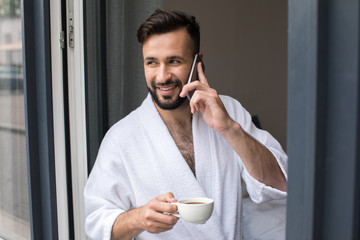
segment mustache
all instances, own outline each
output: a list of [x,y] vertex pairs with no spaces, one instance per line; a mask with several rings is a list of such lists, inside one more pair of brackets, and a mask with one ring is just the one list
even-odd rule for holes
[[152,82],[151,84],[153,88],[160,87],[164,86],[169,85],[175,84],[181,86],[182,84],[180,80],[178,79],[172,80],[170,79],[165,82],[163,83],[158,83]]

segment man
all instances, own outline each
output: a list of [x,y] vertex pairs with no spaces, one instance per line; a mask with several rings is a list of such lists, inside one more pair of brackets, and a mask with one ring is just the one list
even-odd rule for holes
[[[171,12],[158,10],[138,29],[138,40],[142,45],[146,83],[150,93],[141,106],[112,127],[103,140],[96,162],[88,180],[85,190],[85,200],[86,230],[90,239],[171,239],[241,239],[241,177],[246,184],[250,197],[257,202],[286,197],[287,157],[279,144],[269,133],[258,129],[252,124],[250,114],[235,100],[229,97],[219,95],[209,85],[200,63],[197,66],[200,79],[187,85],[187,81],[194,56],[199,52],[200,39],[199,26],[194,17],[181,12]],[[177,211],[176,206],[170,203],[186,197],[210,197],[215,201],[213,216],[203,225],[193,225],[180,220],[171,214]],[[195,91],[190,101],[186,98],[188,91]]]

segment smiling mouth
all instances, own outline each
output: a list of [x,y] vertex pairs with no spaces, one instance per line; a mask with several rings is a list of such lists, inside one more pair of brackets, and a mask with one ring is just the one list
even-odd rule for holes
[[174,86],[166,87],[159,87],[160,90],[164,91],[168,91],[175,88],[176,86],[175,84]]

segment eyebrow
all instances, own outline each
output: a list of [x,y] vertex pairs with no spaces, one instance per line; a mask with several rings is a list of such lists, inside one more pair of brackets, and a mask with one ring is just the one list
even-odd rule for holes
[[167,57],[168,60],[179,59],[184,60],[186,59],[180,56],[174,55],[175,56],[171,56]]
[[158,60],[154,57],[146,57],[145,60]]
[[[175,56],[171,56],[167,57],[168,60],[179,59],[184,60],[186,59],[182,57],[177,55],[173,55]],[[147,57],[144,59],[149,61],[150,60],[159,60],[155,57]]]

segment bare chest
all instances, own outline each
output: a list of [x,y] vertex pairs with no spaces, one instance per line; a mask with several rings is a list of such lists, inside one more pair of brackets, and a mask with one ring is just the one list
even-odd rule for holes
[[189,166],[195,176],[195,164],[194,151],[193,140],[192,131],[191,127],[187,127],[171,126],[172,125],[168,126],[169,131],[172,137],[183,157]]

